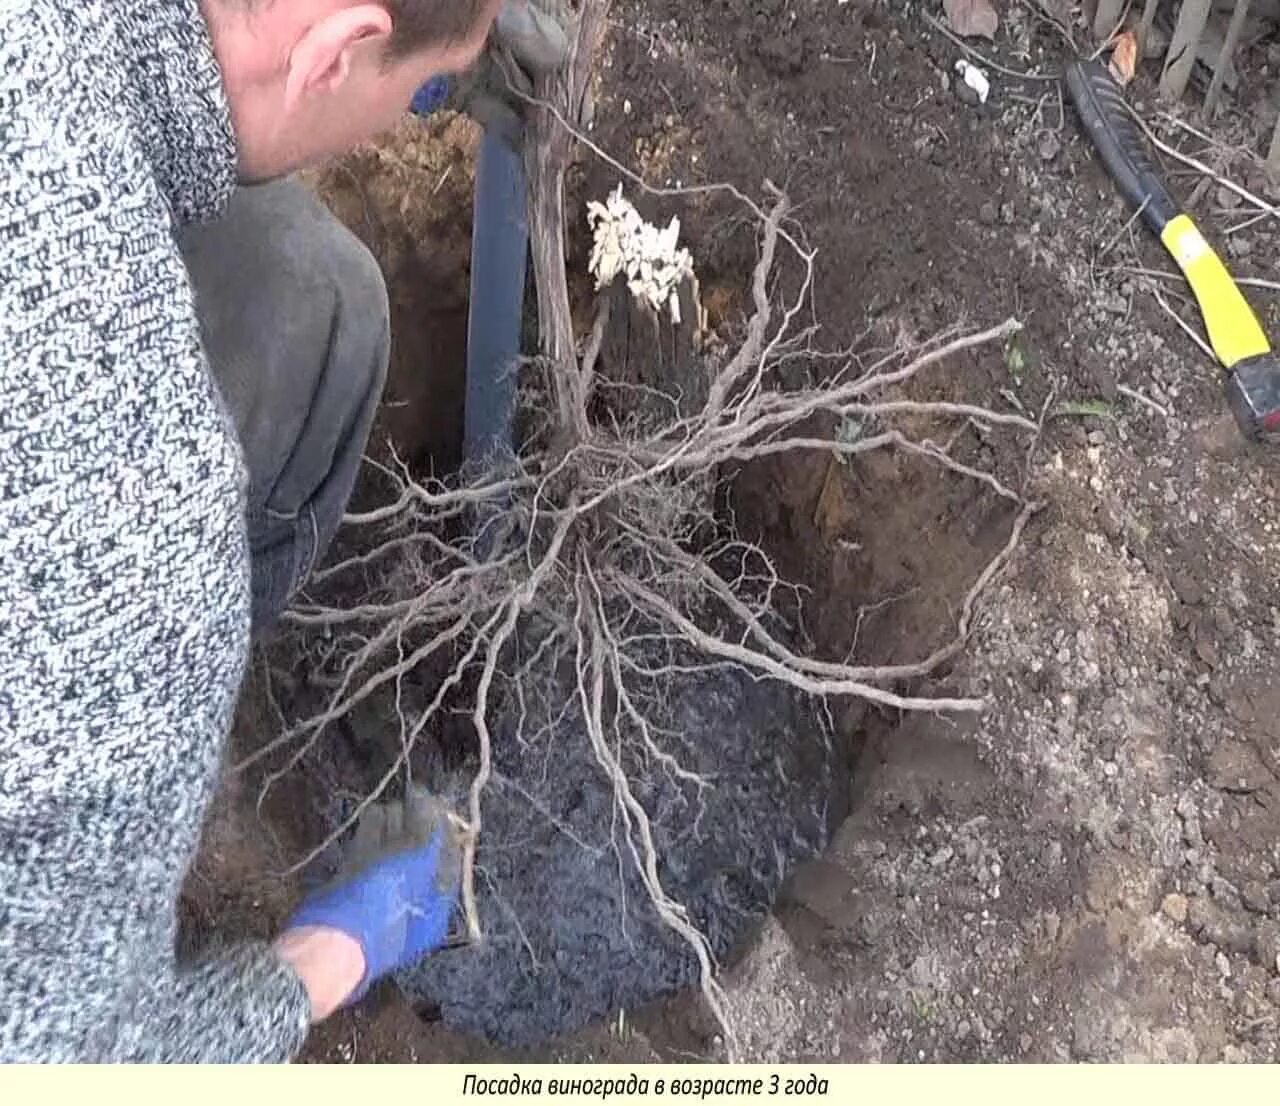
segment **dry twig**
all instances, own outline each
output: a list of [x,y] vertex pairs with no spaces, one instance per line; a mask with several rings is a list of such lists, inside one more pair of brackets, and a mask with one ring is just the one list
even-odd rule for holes
[[933,29],[948,39],[966,55],[984,67],[1012,78],[1030,81],[1059,81],[1060,74],[1047,74],[1036,71],[1019,71],[1001,65],[970,46],[927,12],[922,11],[921,16]]

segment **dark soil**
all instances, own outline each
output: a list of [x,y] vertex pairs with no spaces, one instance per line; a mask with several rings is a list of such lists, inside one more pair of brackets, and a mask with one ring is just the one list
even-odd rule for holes
[[[1240,444],[1223,406],[1219,375],[1153,301],[1152,286],[1195,322],[1181,285],[1134,275],[1131,267],[1173,268],[1133,227],[1050,81],[993,76],[992,100],[972,107],[954,94],[955,47],[931,29],[914,6],[786,0],[619,0],[593,138],[660,188],[722,180],[758,195],[766,178],[786,189],[809,242],[819,248],[814,314],[826,349],[1019,317],[1025,324],[1017,361],[993,348],[939,367],[917,386],[929,394],[1052,416],[1033,455],[997,437],[966,444],[972,455],[1047,503],[1013,562],[986,597],[967,654],[928,687],[989,694],[991,710],[963,723],[836,704],[837,741],[855,756],[853,809],[822,858],[800,868],[726,971],[731,1010],[752,1059],[1272,1059],[1280,1016],[1280,733],[1273,724],[1280,614],[1276,462]],[[733,504],[739,521],[809,593],[802,624],[818,653],[890,661],[922,656],[953,632],[959,600],[1008,530],[1009,510],[982,488],[883,454],[846,466],[815,456],[752,466],[737,476]],[[416,464],[448,469],[458,458],[472,131],[464,121],[416,122],[322,176],[322,191],[380,257],[393,292],[397,352],[383,429]],[[300,854],[318,828],[282,811],[306,808],[300,797],[252,821],[253,780],[230,787],[191,885],[198,929],[269,932],[297,885],[263,878]],[[728,342],[742,327],[746,282],[756,257],[756,231],[730,199],[643,196],[627,189],[647,215],[680,215],[712,323]],[[374,1002],[321,1028],[309,1055],[342,1060],[480,1058],[497,1053],[413,1016],[393,987]],[[636,1059],[718,1054],[711,1025],[689,995],[641,1008],[533,1053],[537,1058]],[[1226,234],[1250,214],[1213,186],[1200,190],[1194,214],[1240,274],[1275,279],[1276,220]],[[1061,43],[1021,7],[1005,7],[997,53],[1007,69],[1052,74]],[[1263,120],[1228,114],[1220,147],[1191,149],[1255,191],[1266,187],[1242,150],[1257,149]],[[588,157],[571,183],[575,206],[614,188],[617,174]],[[1151,73],[1143,70],[1134,96],[1168,140],[1188,141],[1151,106]],[[274,724],[262,694],[249,694],[245,709],[254,738]],[[1280,331],[1280,296],[1249,291],[1272,334]],[[312,795],[332,784],[316,776],[288,785]],[[583,272],[584,240],[574,239],[570,265]],[[1177,175],[1173,187],[1189,196],[1197,180]]]
[[[452,1028],[515,1047],[536,1045],[655,1001],[698,981],[698,964],[691,951],[657,916],[625,845],[612,786],[593,758],[580,715],[556,700],[520,713],[514,700],[499,712],[494,726],[495,781],[484,811],[484,841],[478,856],[484,947],[444,952],[425,960],[401,981],[408,995],[438,1008],[441,1020]],[[838,780],[847,779],[848,760],[838,756],[819,716],[801,697],[728,669],[667,677],[634,693],[663,704],[652,713],[667,752],[713,784],[702,789],[638,758],[626,765],[652,823],[663,888],[688,910],[719,959],[731,952],[743,932],[763,919],[787,873],[820,851],[843,816]],[[676,660],[688,668],[699,660],[688,655]],[[572,686],[567,672],[557,681],[562,689]]]

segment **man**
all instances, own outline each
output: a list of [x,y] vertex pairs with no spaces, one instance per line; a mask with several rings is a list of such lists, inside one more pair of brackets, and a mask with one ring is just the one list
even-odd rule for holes
[[[465,70],[482,51],[501,0],[0,0],[0,1060],[284,1060],[296,1053],[312,1023],[444,940],[455,890],[438,821],[421,825],[415,848],[386,841],[377,861],[343,885],[310,899],[275,944],[243,944],[186,964],[174,959],[175,904],[215,782],[248,648],[250,626],[270,626],[339,524],[377,404],[387,365],[387,299],[373,258],[285,174],[358,143],[394,122],[429,76]],[[271,182],[236,192],[238,180]]]

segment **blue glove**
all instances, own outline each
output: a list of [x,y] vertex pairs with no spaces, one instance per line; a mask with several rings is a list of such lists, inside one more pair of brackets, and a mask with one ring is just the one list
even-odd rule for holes
[[440,109],[447,102],[452,90],[452,84],[448,77],[434,77],[421,87],[415,95],[411,103],[411,113],[420,116],[427,116]]
[[461,850],[457,836],[448,822],[444,805],[424,790],[410,788],[403,801],[371,806],[362,816],[347,860],[334,882],[307,898],[288,922],[286,929],[317,925],[338,930],[358,941],[364,953],[365,975],[344,1006],[359,1001],[379,978],[412,964],[444,945],[460,884]]

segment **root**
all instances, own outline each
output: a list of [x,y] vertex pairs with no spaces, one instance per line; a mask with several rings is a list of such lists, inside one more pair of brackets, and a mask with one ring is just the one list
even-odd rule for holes
[[[572,327],[564,259],[563,182],[609,4],[582,0],[573,59],[566,73],[536,91],[527,161],[542,351],[522,389],[540,420],[509,470],[424,483],[402,466],[381,469],[394,491],[387,505],[347,519],[369,545],[319,576],[320,592],[345,581],[376,585],[356,607],[309,599],[289,616],[307,642],[324,642],[321,672],[331,688],[321,709],[291,726],[241,766],[272,757],[267,788],[298,765],[324,733],[373,696],[393,694],[400,725],[397,756],[353,814],[299,865],[318,857],[408,766],[419,739],[464,705],[475,736],[475,769],[465,799],[462,907],[469,941],[483,939],[475,886],[486,789],[493,776],[494,727],[529,751],[571,722],[582,731],[614,799],[618,856],[629,856],[655,912],[693,952],[708,1007],[735,1051],[713,949],[694,917],[664,889],[651,817],[635,786],[637,771],[662,772],[695,799],[715,784],[683,764],[662,724],[663,686],[688,673],[726,667],[825,700],[850,695],[897,711],[974,712],[985,705],[979,697],[931,694],[923,682],[961,651],[982,594],[1013,554],[1035,505],[993,473],[956,455],[967,428],[1035,437],[1036,422],[968,403],[932,401],[908,395],[923,374],[1002,341],[1020,329],[1015,319],[978,332],[902,342],[870,357],[813,350],[814,328],[798,324],[809,309],[815,259],[792,220],[787,196],[770,187],[766,207],[741,197],[759,223],[760,251],[750,281],[752,312],[736,350],[708,363],[702,404],[634,403],[634,395],[608,378],[601,354],[606,314],[579,347]],[[765,549],[741,540],[713,505],[715,488],[748,461],[799,451],[820,451],[847,461],[882,450],[936,465],[940,478],[969,480],[1017,507],[1008,540],[965,594],[953,635],[928,658],[879,666],[820,659],[800,652],[784,624],[778,595],[787,588]],[[778,368],[806,358],[822,368],[822,383],[792,390],[781,386]],[[404,707],[401,686],[415,672],[436,691],[422,707]],[[701,189],[742,196],[728,185]],[[776,287],[794,289],[779,303]]]

